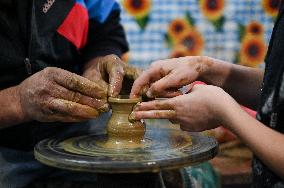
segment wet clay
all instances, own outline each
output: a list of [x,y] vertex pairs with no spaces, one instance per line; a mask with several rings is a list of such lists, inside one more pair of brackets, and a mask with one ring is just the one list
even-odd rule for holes
[[128,148],[135,148],[142,147],[145,143],[144,137],[146,129],[144,124],[140,121],[129,121],[129,116],[133,110],[134,106],[138,103],[141,102],[141,98],[129,99],[129,97],[125,95],[121,95],[117,98],[110,97],[108,101],[111,106],[112,110],[112,115],[108,122],[107,127],[107,133],[109,138],[107,142],[101,143],[104,147],[109,148],[115,148],[119,149]]

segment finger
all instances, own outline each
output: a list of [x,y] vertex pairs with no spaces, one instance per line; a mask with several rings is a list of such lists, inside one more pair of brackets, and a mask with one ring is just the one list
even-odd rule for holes
[[107,88],[108,87],[108,83],[104,81],[102,76],[100,72],[93,68],[94,69],[88,69],[84,72],[83,77],[84,77],[90,80],[91,81],[98,83],[104,88]]
[[154,67],[155,68],[151,68],[143,72],[142,73],[139,77],[135,80],[131,90],[130,97],[131,98],[136,98],[141,93],[143,88],[148,86],[150,84],[151,80],[152,82],[158,80],[160,77],[159,71],[158,69]]
[[198,89],[199,88],[205,87],[207,85],[203,83],[198,81],[196,81],[186,86],[185,87],[185,91],[186,89],[185,93],[189,93],[193,91],[194,90]]
[[148,111],[138,111],[132,112],[130,116],[129,117],[130,120],[134,120],[149,119],[169,119],[176,118],[176,112],[173,110],[152,110]]
[[139,111],[156,110],[172,110],[174,109],[171,103],[170,99],[163,99],[165,100],[161,99],[163,100],[154,100],[152,101],[139,103],[136,105],[135,106],[133,110],[135,111]]
[[202,88],[207,87],[207,85],[201,84],[194,84],[191,89],[190,92],[192,92]]
[[194,128],[194,127],[188,125],[190,124],[185,124],[181,123],[180,126],[181,130],[191,132],[200,132],[200,130]]
[[183,125],[185,124],[180,124],[180,129],[184,131],[192,131],[187,124],[187,126]]
[[176,90],[168,90],[166,91],[161,92],[159,95],[155,96],[157,97],[172,98],[183,94],[182,91]]
[[185,86],[184,87],[184,93],[187,94],[185,93],[190,93],[191,92],[194,85],[194,83],[190,83],[192,84],[189,84]]
[[99,114],[99,112],[97,110],[86,105],[83,105],[73,102],[62,99],[60,99],[54,98],[49,104],[49,108],[52,112],[53,114],[58,115],[69,117],[73,117],[79,119],[87,119],[96,118]]
[[51,95],[56,98],[60,98],[63,99],[77,103],[85,105],[89,105],[88,106],[98,110],[100,112],[105,112],[109,110],[109,106],[106,99],[99,99],[86,96],[80,93],[81,92],[73,91],[69,90],[59,85],[55,85],[57,86],[54,86],[50,89],[53,91]]
[[93,82],[85,78],[70,72],[58,68],[56,69],[52,69],[49,74],[54,78],[55,82],[66,88],[76,91],[77,91],[87,96],[89,96],[95,98],[107,98],[107,88],[103,87],[101,82]]
[[171,73],[164,77],[152,84],[147,93],[147,96],[151,97],[152,96],[156,97],[157,96],[161,94],[161,93],[165,93],[165,91],[171,88],[179,88],[187,84],[187,79],[183,78],[180,78],[178,75]]
[[132,66],[127,65],[127,66],[124,67],[125,72],[125,76],[130,79],[135,80],[142,74],[143,70]]
[[140,92],[141,97],[142,95],[146,95],[147,92],[149,88],[149,85],[144,85],[146,86],[143,86]]
[[172,119],[169,121],[173,124],[180,124],[180,122],[176,119]]
[[112,65],[112,68],[109,68],[112,70],[109,70],[109,84],[108,95],[112,97],[117,97],[121,91],[122,85],[124,74],[123,66],[116,63],[116,66]]
[[74,122],[72,123],[76,122],[80,122],[89,120],[88,119],[82,118],[72,117],[66,116],[54,115],[48,119],[50,119],[49,123],[50,122],[64,122],[69,123]]

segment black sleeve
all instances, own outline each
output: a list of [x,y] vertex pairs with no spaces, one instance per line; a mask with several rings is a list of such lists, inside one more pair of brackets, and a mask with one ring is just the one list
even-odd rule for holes
[[107,19],[104,23],[100,23],[92,18],[90,21],[88,36],[88,40],[86,45],[81,51],[84,63],[92,59],[99,56],[103,56],[113,54],[120,56],[124,53],[128,51],[128,45],[125,34],[124,30],[120,22],[120,10],[113,10],[110,14]]

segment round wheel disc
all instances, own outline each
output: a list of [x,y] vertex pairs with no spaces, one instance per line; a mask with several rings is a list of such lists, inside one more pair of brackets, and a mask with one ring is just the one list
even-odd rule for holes
[[35,158],[44,164],[58,168],[79,171],[99,173],[128,173],[151,172],[157,172],[163,169],[173,169],[188,166],[206,161],[212,158],[217,154],[218,146],[217,141],[213,138],[202,135],[198,133],[190,133],[178,130],[168,129],[148,129],[146,132],[144,141],[141,147],[128,149],[116,149],[104,147],[108,141],[108,137],[106,133],[96,133],[89,135],[74,137],[68,137],[57,139],[47,139],[42,141],[37,144],[34,151],[35,155]]

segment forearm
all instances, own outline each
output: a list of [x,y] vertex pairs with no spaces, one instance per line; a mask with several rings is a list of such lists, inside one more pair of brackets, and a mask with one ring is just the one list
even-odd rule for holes
[[20,104],[20,100],[17,94],[17,87],[10,87],[12,88],[5,89],[0,91],[0,108],[1,106],[0,113],[0,129],[4,128],[21,123],[22,122],[27,121],[24,117],[24,115],[21,109]]
[[209,84],[221,87],[241,104],[251,108],[256,109],[260,100],[260,94],[261,86],[263,78],[263,71],[260,69],[246,67],[225,62],[220,60],[208,58],[210,59],[207,61],[213,61],[208,65],[210,65],[201,78],[201,80]]
[[236,107],[231,108],[227,108],[226,116],[228,117],[224,123],[224,126],[228,128],[234,132],[253,152],[257,157],[273,171],[281,177],[284,178],[284,152],[283,148],[284,142],[284,135],[269,128],[264,125],[255,119],[251,117],[240,108],[237,103],[233,105]]

